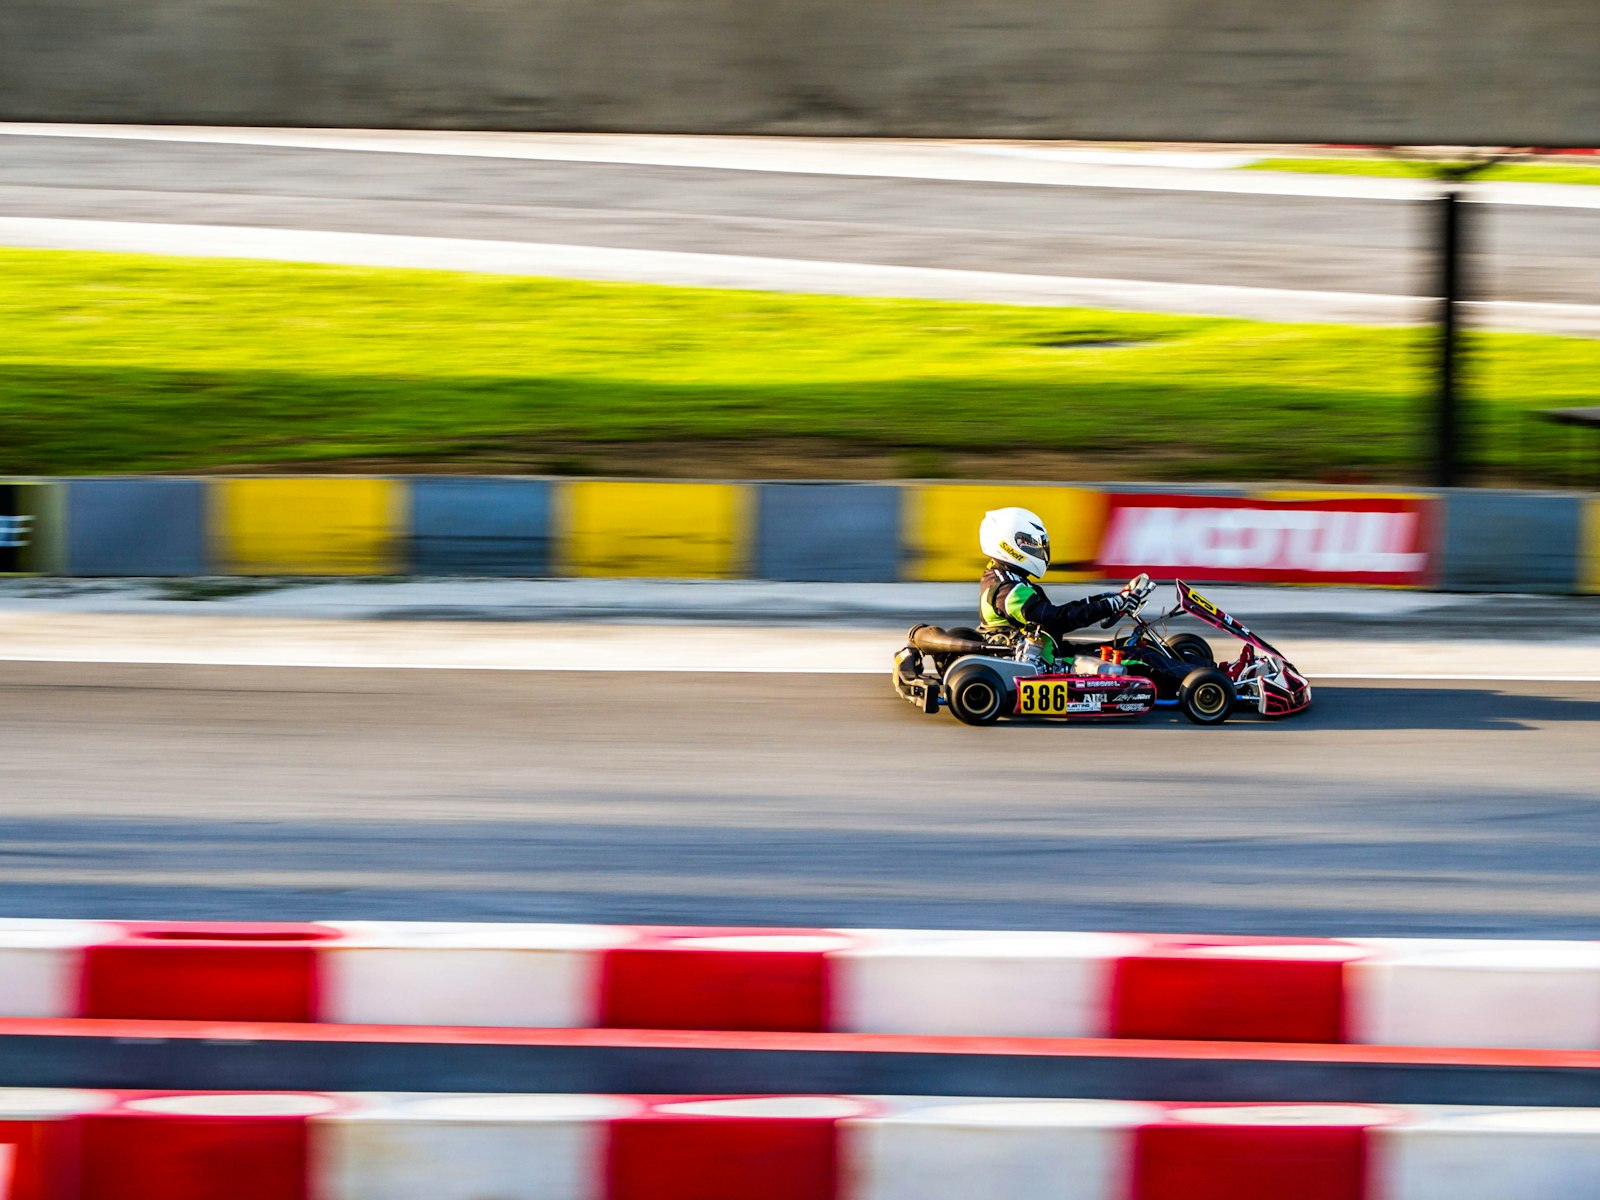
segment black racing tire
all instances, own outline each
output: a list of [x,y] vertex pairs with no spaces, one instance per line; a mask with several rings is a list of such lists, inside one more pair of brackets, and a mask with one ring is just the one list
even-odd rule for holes
[[1218,664],[1212,648],[1204,638],[1194,633],[1181,632],[1167,636],[1166,642],[1180,660],[1197,666],[1214,667]]
[[952,715],[965,724],[977,726],[993,724],[1006,708],[1009,690],[1002,676],[990,666],[980,662],[971,662],[957,667],[946,677],[944,687],[946,703]]
[[1235,694],[1232,680],[1222,671],[1214,667],[1198,667],[1185,676],[1178,693],[1179,707],[1187,719],[1198,725],[1219,725],[1228,719],[1234,706]]

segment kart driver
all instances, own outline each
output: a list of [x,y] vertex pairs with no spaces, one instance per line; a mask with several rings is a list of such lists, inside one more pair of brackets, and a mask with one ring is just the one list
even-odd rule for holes
[[980,526],[980,547],[990,560],[981,580],[980,619],[985,628],[1039,626],[1053,638],[1127,611],[1137,603],[1127,591],[1100,594],[1060,605],[1053,604],[1034,580],[1044,575],[1050,563],[1049,538],[1042,520],[1030,510],[1014,507],[986,512]]

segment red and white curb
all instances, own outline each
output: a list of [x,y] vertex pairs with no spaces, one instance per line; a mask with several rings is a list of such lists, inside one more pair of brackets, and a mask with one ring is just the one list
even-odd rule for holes
[[1600,1175],[1600,1110],[1431,1108],[1322,1104],[1229,1105],[1094,1101],[815,1096],[685,1096],[124,1092],[0,1089],[0,1146],[14,1162],[7,1200],[546,1200],[1026,1200],[1566,1200],[1593,1195]]
[[0,1017],[151,1019],[552,1028],[672,1029],[1086,1038],[1131,1038],[1556,1049],[1600,1049],[1600,942],[1409,939],[1309,939],[1109,933],[699,928],[535,924],[91,922],[0,920]]

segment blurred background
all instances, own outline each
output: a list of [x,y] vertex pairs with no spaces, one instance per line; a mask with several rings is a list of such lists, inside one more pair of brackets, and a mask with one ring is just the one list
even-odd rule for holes
[[[1600,158],[1597,18],[1588,5],[1153,3],[632,4],[609,12],[562,1],[12,3],[0,13],[0,563],[10,732],[4,778],[14,902],[32,914],[447,916],[1212,928],[1256,932],[1585,929],[1597,910],[1565,856],[1590,852],[1600,538]],[[896,704],[881,678],[906,623],[974,620],[982,512],[1024,503],[1051,525],[1057,599],[1117,585],[1135,568],[1201,583],[1326,684],[1308,723],[1255,730],[1246,748],[1177,727],[1082,731],[1020,765],[1009,750]]]
[[[0,1081],[9,1085],[614,1092],[833,1091],[1040,1095],[918,1116],[920,1101],[580,1097],[163,1097],[0,1091],[0,1197],[460,1200],[834,1200],[847,1194],[836,1140],[873,1138],[851,1200],[1198,1198],[1561,1200],[1595,1194],[1595,1116],[1409,1114],[1372,1103],[1597,1104],[1600,697],[1600,8],[1590,0],[872,0],[344,0],[3,0],[0,35]],[[1015,505],[1049,525],[1053,600],[1184,579],[1281,648],[1316,690],[1308,714],[1199,727],[1166,708],[1132,722],[965,724],[897,699],[889,675],[907,625],[976,623],[982,514]],[[947,1045],[839,1046],[834,1034],[1136,1040],[956,1057]],[[1176,1102],[1260,1101],[1262,1110],[1187,1116]],[[1223,628],[1191,624],[1225,665],[1241,652]]]

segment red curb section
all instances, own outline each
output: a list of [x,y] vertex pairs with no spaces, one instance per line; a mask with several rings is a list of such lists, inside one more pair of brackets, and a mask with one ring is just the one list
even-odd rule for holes
[[1262,959],[1246,953],[1266,946],[1304,946],[1303,940],[1233,937],[1163,938],[1147,953],[1116,959],[1111,1007],[1114,1037],[1338,1043],[1344,1041],[1344,963],[1337,959]]
[[76,1091],[10,1089],[3,1098],[9,1118],[0,1123],[0,1158],[9,1149],[34,1172],[9,1200],[479,1200],[488,1196],[537,1196],[544,1200],[1195,1200],[1571,1200],[1594,1195],[1595,1136],[1600,1110],[1541,1110],[1532,1114],[1468,1108],[1357,1104],[1249,1104],[798,1095],[524,1095],[286,1092]]
[[1173,1039],[1178,1040],[1600,1048],[1600,941],[1294,938],[1087,932],[718,928],[409,922],[238,923],[0,920],[0,1017],[23,1017],[425,1024],[443,1021],[483,1027],[589,1027]]
[[318,962],[313,943],[339,940],[339,930],[308,923],[283,924],[173,922],[120,922],[121,939],[84,947],[80,981],[80,1014],[86,1017],[308,1021],[318,1020]]
[[625,1028],[823,1031],[828,1028],[828,962],[822,950],[739,949],[766,939],[813,938],[847,945],[838,935],[823,929],[679,928],[643,928],[637,942],[603,952],[599,1026]]

